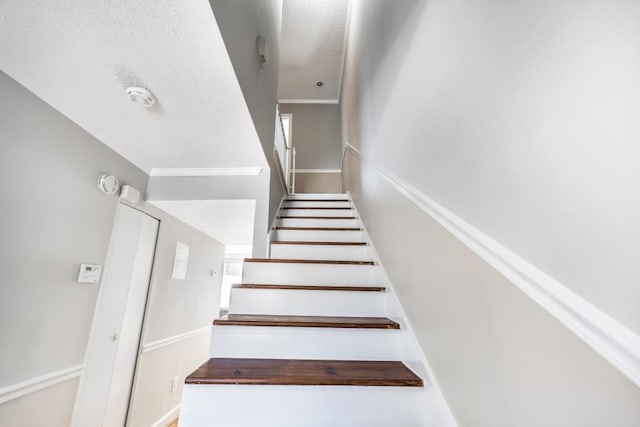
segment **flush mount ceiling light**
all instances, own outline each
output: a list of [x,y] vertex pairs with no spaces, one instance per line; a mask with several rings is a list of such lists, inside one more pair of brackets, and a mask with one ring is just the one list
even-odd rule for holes
[[148,90],[144,88],[140,87],[130,87],[126,89],[129,99],[138,105],[144,108],[148,108],[154,105],[156,101],[155,96]]
[[316,86],[321,87],[325,84],[321,81],[317,81],[316,84]]

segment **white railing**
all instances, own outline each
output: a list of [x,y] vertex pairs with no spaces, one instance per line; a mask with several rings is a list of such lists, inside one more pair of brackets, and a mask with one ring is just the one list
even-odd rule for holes
[[286,191],[289,194],[295,194],[295,149],[287,140],[282,121],[282,118],[278,106],[276,108],[276,127],[274,145],[280,165]]

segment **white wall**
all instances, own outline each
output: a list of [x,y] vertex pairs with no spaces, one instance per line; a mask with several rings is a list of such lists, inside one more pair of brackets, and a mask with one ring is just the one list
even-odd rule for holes
[[[359,148],[363,156],[417,189],[635,331],[640,333],[640,265],[636,260],[640,244],[640,172],[633,162],[640,158],[638,117],[640,88],[635,72],[640,66],[640,3],[629,1],[558,1],[527,2],[467,1],[354,0],[342,99],[343,140]],[[634,425],[639,423],[640,392],[570,334],[511,288],[499,275],[455,274],[454,269],[486,269],[462,250],[445,252],[449,244],[435,225],[419,239],[411,233],[402,240],[380,230],[427,226],[430,221],[426,214],[403,218],[404,203],[388,209],[382,202],[393,203],[372,175],[352,166],[343,183],[365,207],[363,217],[382,256],[416,329],[422,330],[421,341],[448,400],[462,425],[524,425],[584,425]],[[559,361],[524,356],[523,350],[551,352]],[[460,316],[451,316],[438,310],[429,316],[432,299]],[[536,407],[558,417],[542,422]],[[426,263],[437,270],[431,275],[413,264]],[[408,256],[414,263],[409,265],[399,257]],[[533,340],[524,345],[520,333]],[[593,414],[591,423],[580,412]],[[374,214],[378,208],[393,215]],[[472,361],[477,354],[486,365]],[[452,289],[437,289],[447,283]],[[597,388],[608,390],[605,397]]]
[[[245,0],[241,1],[225,0],[209,0],[244,96],[270,167],[270,194],[267,224],[270,224],[284,193],[281,187],[272,153],[274,144],[279,60],[279,53],[282,13],[282,0]],[[256,45],[258,34],[267,40],[270,61],[263,67],[258,63]],[[257,209],[256,216],[261,213]],[[266,232],[266,228],[262,230],[255,230]]]
[[632,1],[522,1],[504,3],[493,1],[401,1],[390,3],[355,1],[351,48],[343,98],[345,106],[345,140],[360,147],[361,151],[394,173],[640,333],[640,263],[636,262],[640,244],[640,172],[635,163],[640,157],[638,118],[640,111],[640,86],[635,72],[640,66],[640,3]]
[[[143,190],[149,178],[141,171],[5,75],[0,72],[0,192],[2,196],[0,254],[0,337],[4,346],[0,356],[0,402],[0,423],[4,425],[38,426],[42,425],[69,426],[82,364],[100,286],[76,283],[79,266],[83,262],[104,265],[118,199],[104,195],[97,190],[96,177],[106,171],[118,176],[122,182]],[[209,325],[217,313],[220,277],[209,276],[210,268],[222,269],[223,245],[148,205],[135,206],[162,220],[150,294],[149,315],[145,328],[144,342],[163,339]],[[187,364],[180,365],[177,361],[207,358],[208,335],[196,351],[190,346],[173,345],[169,366],[147,366],[145,373],[166,382],[166,378],[182,374]],[[187,280],[178,284],[168,278],[168,266],[175,250],[175,239],[191,244],[190,262]],[[17,386],[22,397],[8,400],[9,392]],[[158,389],[158,395],[148,396],[149,400],[167,394],[165,389]],[[168,411],[171,401],[167,401],[158,411]],[[27,386],[35,379],[34,386],[48,385],[39,390]],[[51,374],[61,381],[42,381]],[[61,374],[71,368],[72,378]]]

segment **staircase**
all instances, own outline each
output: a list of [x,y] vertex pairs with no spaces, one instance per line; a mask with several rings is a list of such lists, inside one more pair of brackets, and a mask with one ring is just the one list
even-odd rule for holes
[[293,426],[297,427],[360,426],[455,426],[440,393],[428,382],[425,364],[395,296],[390,288],[348,194],[298,194],[284,199],[272,234],[269,259],[245,259],[242,283],[232,286],[230,314],[214,321],[210,354],[211,358],[186,378],[180,417],[180,427],[221,426]]

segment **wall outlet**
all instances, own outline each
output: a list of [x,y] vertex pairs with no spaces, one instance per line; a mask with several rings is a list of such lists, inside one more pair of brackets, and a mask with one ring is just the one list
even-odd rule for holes
[[171,393],[175,393],[177,391],[179,382],[179,377],[177,376],[173,378],[172,384]]

